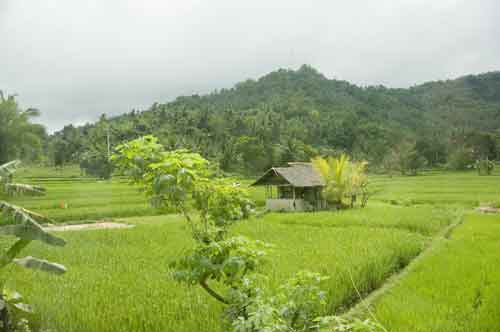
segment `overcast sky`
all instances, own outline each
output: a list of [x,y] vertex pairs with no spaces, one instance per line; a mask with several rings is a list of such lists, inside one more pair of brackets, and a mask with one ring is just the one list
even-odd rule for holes
[[80,124],[97,118],[102,113],[117,114],[147,107],[156,101],[165,103],[179,95],[210,92],[215,89],[226,88],[246,78],[256,78],[278,68],[296,68],[305,63],[310,64],[329,77],[346,80],[362,85],[382,84],[393,87],[405,87],[431,80],[451,78],[466,74],[500,70],[500,0],[379,0],[375,1],[263,0],[155,0],[0,0],[0,89],[11,94],[16,93],[22,106],[39,108],[43,115],[40,120],[52,131],[70,123]]

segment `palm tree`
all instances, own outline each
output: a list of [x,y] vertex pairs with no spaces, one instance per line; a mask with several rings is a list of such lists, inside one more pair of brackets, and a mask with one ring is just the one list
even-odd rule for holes
[[335,158],[331,157],[327,159],[320,157],[313,158],[312,161],[313,165],[323,177],[326,185],[323,193],[327,201],[334,204],[338,207],[342,207],[342,200],[344,196],[346,188],[346,181],[343,175],[349,162],[349,157],[345,154],[341,154],[339,158]]
[[46,135],[45,128],[41,125],[31,123],[32,119],[40,115],[39,110],[31,108],[24,110],[20,109],[14,95],[6,97],[0,90],[0,163],[4,163],[10,159],[14,158],[29,157],[33,157],[39,150],[41,146],[41,140]]

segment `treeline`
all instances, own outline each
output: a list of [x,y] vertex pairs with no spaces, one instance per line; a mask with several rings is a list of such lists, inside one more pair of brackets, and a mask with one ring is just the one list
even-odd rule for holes
[[500,72],[464,77],[454,80],[429,83],[407,89],[389,89],[382,86],[372,87],[359,87],[344,81],[328,79],[311,67],[305,65],[297,70],[277,70],[257,80],[247,80],[230,89],[225,89],[201,96],[178,97],[175,101],[163,104],[155,103],[148,110],[141,112],[135,111],[109,119],[104,116],[96,123],[78,127],[69,126],[49,137],[46,152],[51,162],[58,166],[70,163],[80,163],[89,170],[106,162],[109,141],[111,146],[148,134],[156,135],[167,148],[188,148],[219,164],[224,171],[255,173],[274,165],[279,165],[289,161],[307,160],[316,155],[336,155],[345,151],[355,158],[368,160],[371,166],[398,169],[409,167],[410,171],[421,166],[452,165],[457,168],[466,167],[478,159],[499,157],[500,135]]
[[35,109],[21,109],[16,101],[15,96],[11,95],[7,96],[0,90],[0,165],[14,159],[22,159],[28,161],[39,161],[47,150],[48,136],[45,129],[42,125],[32,123],[32,118],[39,116],[39,111]]

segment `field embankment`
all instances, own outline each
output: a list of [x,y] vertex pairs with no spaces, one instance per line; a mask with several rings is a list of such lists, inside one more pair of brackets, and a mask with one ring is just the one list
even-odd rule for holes
[[465,217],[465,222],[455,229],[448,240],[443,240],[424,258],[418,261],[409,273],[375,303],[374,313],[389,331],[396,332],[439,332],[443,331],[456,332],[489,332],[500,331],[500,269],[500,215],[483,215],[471,213]]

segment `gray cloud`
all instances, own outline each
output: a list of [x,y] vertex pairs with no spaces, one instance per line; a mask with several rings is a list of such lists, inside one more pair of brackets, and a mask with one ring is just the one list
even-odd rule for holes
[[326,75],[364,85],[381,84],[396,87],[404,87],[430,80],[452,78],[460,75],[500,69],[500,4],[497,0],[471,1],[434,0],[324,1],[260,0],[248,1],[154,0],[56,1],[0,0],[0,89],[17,94],[22,105],[39,108],[44,113],[40,121],[53,130],[69,123],[80,123],[97,118],[101,113],[118,114],[137,108],[144,108],[156,101],[167,101],[181,94],[204,93],[231,85],[246,78],[259,76],[280,67],[295,68],[304,63],[311,64]]

